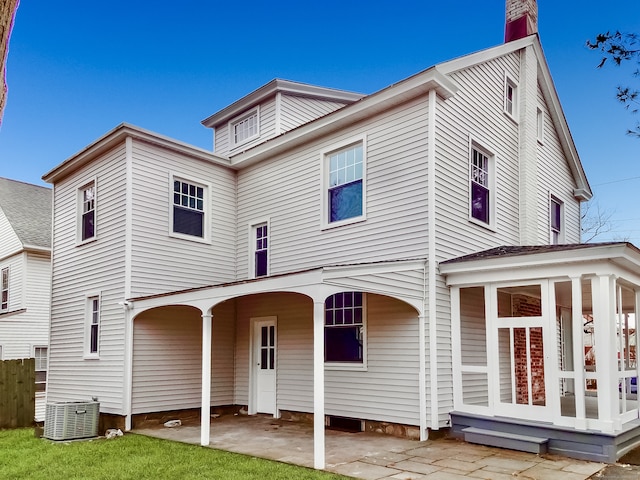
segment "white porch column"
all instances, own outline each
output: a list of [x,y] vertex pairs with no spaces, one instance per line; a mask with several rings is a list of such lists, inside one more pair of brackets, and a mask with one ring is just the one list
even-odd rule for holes
[[202,382],[201,405],[201,446],[208,446],[210,442],[210,415],[211,393],[211,349],[212,343],[211,339],[212,335],[212,315],[208,313],[202,315],[203,326],[202,331]]
[[577,277],[571,277],[572,287],[572,334],[573,354],[574,376],[575,404],[576,408],[575,423],[575,428],[581,430],[587,430],[585,399],[585,389],[586,385],[583,338],[582,288],[581,277]]
[[617,361],[616,338],[615,286],[615,277],[610,275],[598,275],[592,279],[592,290],[594,325],[594,333],[596,357],[596,371],[598,399],[598,412],[600,423],[604,425],[603,432],[614,432],[616,423],[619,419]]
[[314,468],[319,469],[325,469],[325,395],[324,372],[324,302],[314,302],[313,316],[314,348],[313,354],[314,362]]

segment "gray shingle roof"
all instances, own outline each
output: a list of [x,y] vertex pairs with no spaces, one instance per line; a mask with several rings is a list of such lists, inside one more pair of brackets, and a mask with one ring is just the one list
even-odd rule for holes
[[20,240],[24,246],[51,248],[52,197],[52,190],[48,188],[0,177],[0,207]]

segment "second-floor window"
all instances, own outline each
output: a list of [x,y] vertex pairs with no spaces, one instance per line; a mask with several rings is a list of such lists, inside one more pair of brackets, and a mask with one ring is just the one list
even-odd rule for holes
[[253,230],[254,232],[254,273],[255,277],[260,277],[268,275],[268,223],[264,223],[255,226]]
[[95,182],[91,182],[80,189],[80,211],[81,215],[79,228],[80,230],[80,240],[83,241],[89,240],[95,237],[96,231],[95,227],[96,209],[96,195]]
[[492,187],[493,177],[492,159],[489,154],[473,145],[471,149],[470,168],[470,214],[471,218],[488,225],[492,225]]
[[332,223],[362,217],[364,212],[363,174],[364,170],[363,144],[359,143],[327,155],[328,179],[329,177],[327,197],[328,223]]
[[564,242],[563,221],[563,206],[562,202],[554,197],[551,197],[550,202],[550,224],[551,244],[560,244]]
[[6,268],[2,268],[0,275],[1,277],[0,281],[1,289],[1,294],[0,311],[4,311],[8,310],[9,304],[9,267],[4,267]]
[[174,179],[173,184],[173,209],[172,213],[173,217],[173,221],[172,232],[195,237],[204,238],[205,234],[205,187],[197,184],[179,179]]

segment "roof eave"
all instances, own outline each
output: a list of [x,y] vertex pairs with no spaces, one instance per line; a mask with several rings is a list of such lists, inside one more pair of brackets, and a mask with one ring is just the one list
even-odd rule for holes
[[301,96],[305,96],[346,103],[353,103],[366,95],[359,93],[334,89],[280,79],[275,79],[270,82],[262,86],[228,106],[201,121],[205,127],[212,128],[233,118],[239,115],[246,110],[279,92],[287,93],[291,95]]
[[364,98],[356,102],[283,134],[231,157],[232,165],[237,168],[247,166],[305,143],[312,140],[342,129],[346,126],[408,101],[431,90],[435,90],[440,97],[446,99],[452,97],[457,92],[458,88],[455,82],[441,73],[435,66],[431,68]]
[[211,162],[230,167],[230,161],[205,150],[130,124],[122,123],[96,140],[79,152],[64,161],[53,169],[43,175],[42,179],[49,183],[54,183],[70,174],[121,143],[128,137],[156,145],[198,159]]

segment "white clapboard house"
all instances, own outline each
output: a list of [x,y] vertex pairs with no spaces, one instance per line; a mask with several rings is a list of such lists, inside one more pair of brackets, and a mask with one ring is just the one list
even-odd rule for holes
[[51,189],[4,178],[0,179],[0,360],[8,360],[34,357],[36,372],[36,409],[35,416],[38,421],[44,420],[48,356],[51,271]]
[[[324,425],[352,420],[366,429],[389,423],[413,438],[426,439],[431,431],[443,429],[471,441],[613,461],[639,437],[638,404],[628,385],[637,374],[629,333],[640,285],[640,251],[628,243],[580,245],[580,203],[592,197],[537,35],[536,2],[508,0],[505,44],[433,66],[370,96],[282,80],[273,80],[201,122],[214,131],[214,150],[208,151],[123,123],[44,175],[54,187],[53,270],[49,395],[52,401],[75,401],[98,396],[102,418],[129,430],[148,416],[191,409],[201,411],[201,443],[209,444],[211,410],[227,406],[278,417],[314,414],[315,467],[324,467]],[[591,318],[595,329],[597,366],[584,362],[583,324]]]

